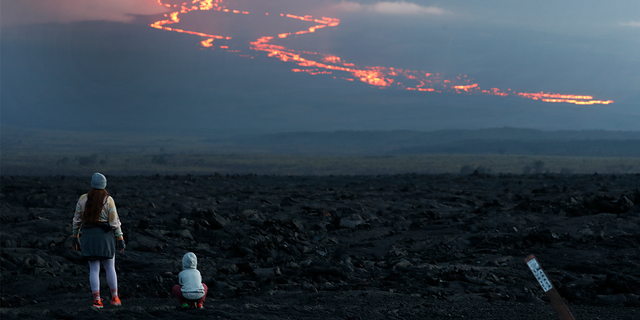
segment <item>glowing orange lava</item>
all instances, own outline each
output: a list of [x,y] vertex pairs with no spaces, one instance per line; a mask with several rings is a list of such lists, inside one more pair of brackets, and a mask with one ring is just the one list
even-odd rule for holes
[[[268,57],[276,58],[282,61],[296,64],[301,68],[293,68],[292,72],[302,72],[314,75],[341,73],[346,75],[340,78],[349,81],[357,80],[381,88],[393,87],[404,90],[427,92],[449,92],[461,94],[479,94],[499,96],[514,96],[552,103],[567,103],[579,105],[612,104],[613,100],[594,100],[592,96],[551,93],[529,93],[519,92],[509,89],[505,91],[496,88],[482,89],[479,84],[473,82],[465,75],[461,75],[448,79],[441,79],[440,75],[421,71],[378,66],[372,67],[358,67],[354,64],[345,62],[339,56],[305,51],[298,51],[272,43],[276,41],[288,41],[302,35],[314,33],[318,30],[340,25],[340,19],[325,17],[319,19],[308,15],[302,16],[282,13],[278,15],[264,14],[269,17],[294,19],[313,24],[303,30],[281,33],[274,36],[263,36],[249,43],[249,49],[260,52],[265,52]],[[206,38],[199,43],[204,48],[213,48],[214,40],[231,40],[232,36],[213,35],[202,32],[169,27],[180,22],[180,16],[193,11],[205,11],[212,10],[224,13],[247,15],[251,12],[231,9],[222,4],[224,0],[192,0],[190,6],[188,2],[178,4],[166,4],[161,0],[157,0],[159,5],[179,10],[164,15],[166,19],[153,22],[150,26],[157,29],[194,35]],[[242,53],[239,49],[230,50],[227,44],[218,47],[229,52]],[[249,55],[239,55],[245,57],[254,58]]]

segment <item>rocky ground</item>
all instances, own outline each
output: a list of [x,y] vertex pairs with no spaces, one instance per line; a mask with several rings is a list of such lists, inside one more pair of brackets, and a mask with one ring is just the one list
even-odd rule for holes
[[[87,265],[78,252],[70,250],[71,220],[77,198],[88,189],[90,177],[1,177],[1,319],[83,319],[212,318],[233,319],[549,319],[558,318],[523,259],[534,253],[577,319],[640,319],[640,175],[447,175],[337,176],[315,177],[283,176],[157,176],[109,177],[107,189],[114,198],[123,224],[128,249],[115,257],[123,306],[92,310]],[[190,250],[199,257],[199,270],[210,289],[204,310],[176,311],[177,302],[168,295],[181,269],[181,256]],[[108,286],[102,272],[102,297],[108,297]]]

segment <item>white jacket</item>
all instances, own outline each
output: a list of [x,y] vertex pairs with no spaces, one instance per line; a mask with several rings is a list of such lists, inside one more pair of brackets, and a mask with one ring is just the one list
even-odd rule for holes
[[181,290],[184,297],[188,299],[197,299],[201,298],[205,295],[204,288],[202,284],[202,280],[200,272],[197,269],[197,258],[195,254],[191,252],[187,252],[183,257],[182,262],[183,270],[179,274],[179,283],[182,287]]

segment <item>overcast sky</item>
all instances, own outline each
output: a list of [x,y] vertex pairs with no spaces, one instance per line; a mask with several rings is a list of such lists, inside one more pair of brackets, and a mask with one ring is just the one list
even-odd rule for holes
[[[429,130],[465,128],[469,129],[506,126],[545,129],[584,129],[639,130],[640,124],[640,1],[550,0],[425,1],[249,0],[222,1],[217,5],[230,11],[195,10],[177,15],[181,21],[160,26],[200,33],[191,34],[153,28],[148,25],[181,8],[161,6],[156,0],[56,0],[3,0],[1,4],[1,120],[3,125],[65,129],[204,133],[211,132],[260,132],[348,130]],[[284,57],[251,43],[264,36],[276,37],[269,42],[289,55]],[[526,95],[541,92],[558,95],[549,98],[567,102],[544,102]],[[321,22],[283,17],[279,14],[309,15]],[[610,104],[577,105],[570,103],[596,100]],[[313,33],[294,34],[322,24]],[[292,55],[306,59],[307,63],[293,62]],[[206,3],[197,1],[191,6],[205,7]],[[486,91],[504,93],[505,97],[490,94]]]

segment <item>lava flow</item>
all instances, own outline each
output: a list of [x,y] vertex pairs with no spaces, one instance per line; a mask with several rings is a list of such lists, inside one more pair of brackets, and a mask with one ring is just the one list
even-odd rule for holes
[[[358,67],[354,64],[343,61],[340,57],[321,53],[295,50],[273,43],[277,41],[284,41],[301,35],[314,33],[318,30],[338,26],[341,20],[327,17],[315,18],[309,15],[301,16],[281,13],[273,16],[298,20],[312,24],[306,29],[261,37],[249,43],[249,50],[267,53],[268,57],[276,58],[282,61],[297,64],[298,68],[293,68],[292,72],[304,72],[312,75],[333,74],[335,78],[339,78],[349,81],[361,81],[379,88],[393,87],[404,90],[434,92],[450,92],[462,94],[480,94],[500,96],[516,96],[551,103],[567,103],[579,105],[612,104],[613,100],[594,100],[592,96],[549,93],[531,93],[519,92],[509,89],[505,91],[497,88],[483,89],[465,75],[460,75],[454,78],[447,79],[441,78],[439,73],[434,74],[422,71],[410,70],[379,66],[371,67]],[[171,27],[181,22],[179,17],[193,11],[216,11],[226,14],[240,14],[249,15],[250,12],[231,9],[222,4],[223,0],[194,0],[177,4],[168,4],[158,0],[159,5],[177,10],[165,15],[166,19],[153,22],[150,26],[157,29],[195,35],[206,38],[199,43],[204,48],[215,49],[214,40],[220,40],[226,43],[217,47],[232,52],[241,53],[238,49],[231,50],[226,42],[234,38],[230,36],[214,35],[197,31],[187,30]],[[265,16],[273,17],[268,12]]]

